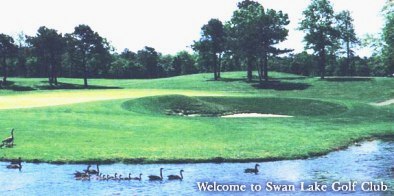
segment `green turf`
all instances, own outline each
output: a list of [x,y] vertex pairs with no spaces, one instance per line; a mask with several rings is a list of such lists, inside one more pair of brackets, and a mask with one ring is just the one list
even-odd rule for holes
[[181,115],[200,114],[203,116],[217,116],[240,113],[253,113],[274,114],[300,116],[310,116],[334,114],[339,114],[346,111],[348,107],[338,104],[310,99],[280,98],[272,98],[250,97],[239,96],[235,97],[191,97],[180,95],[167,95],[163,96],[157,96],[140,98],[124,102],[121,107],[131,111],[150,114],[175,115],[181,112]]
[[[54,162],[117,161],[152,162],[201,162],[217,160],[258,160],[303,158],[328,152],[348,145],[355,141],[376,136],[394,135],[394,106],[373,106],[368,103],[394,98],[394,82],[393,78],[349,79],[337,78],[325,80],[278,73],[270,74],[276,82],[261,85],[244,82],[244,72],[223,73],[223,80],[216,82],[211,80],[211,74],[200,74],[153,80],[123,80],[93,79],[89,81],[99,91],[107,92],[105,88],[119,88],[119,91],[130,89],[150,91],[145,89],[191,90],[209,92],[219,92],[226,96],[216,97],[203,96],[193,97],[181,95],[155,96],[147,94],[142,98],[92,102],[61,106],[25,109],[0,110],[0,137],[8,137],[9,129],[15,128],[16,146],[12,148],[0,149],[0,158],[9,159],[21,156],[24,160]],[[12,84],[27,91],[1,90],[0,94],[8,96],[19,94],[26,97],[51,91],[55,95],[64,92],[80,92],[81,79],[59,79],[65,87],[59,90],[49,90],[44,79],[11,78]],[[167,115],[168,110],[186,110],[212,114],[238,112],[257,112],[293,115],[293,118],[248,118],[190,117]]]

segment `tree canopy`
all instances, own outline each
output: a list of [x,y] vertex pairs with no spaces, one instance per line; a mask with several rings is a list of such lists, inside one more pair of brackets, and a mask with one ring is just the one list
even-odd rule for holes
[[17,47],[14,43],[14,39],[10,36],[4,34],[0,34],[0,55],[2,67],[3,75],[3,85],[6,85],[8,75],[7,64],[7,59],[11,58],[15,56],[17,52]]

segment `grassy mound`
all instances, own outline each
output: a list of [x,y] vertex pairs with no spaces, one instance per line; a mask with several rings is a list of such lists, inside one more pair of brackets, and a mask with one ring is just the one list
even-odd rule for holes
[[198,98],[185,96],[181,95],[167,95],[161,96],[146,97],[133,100],[127,101],[122,104],[122,107],[127,110],[140,113],[153,114],[179,115],[201,114],[203,116],[217,116],[222,114],[226,114],[233,110],[233,107],[220,104],[221,103],[205,101],[203,98]]
[[182,115],[218,116],[222,115],[240,113],[253,113],[274,114],[278,114],[298,116],[313,116],[335,114],[344,113],[347,109],[345,106],[338,104],[316,100],[306,99],[282,98],[271,98],[249,97],[191,97],[180,95],[166,95],[164,96],[158,96],[141,98],[124,102],[121,106],[127,110],[140,113],[151,114]]

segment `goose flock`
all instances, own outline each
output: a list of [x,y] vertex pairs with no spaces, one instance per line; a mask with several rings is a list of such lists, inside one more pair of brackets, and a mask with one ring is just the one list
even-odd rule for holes
[[[135,180],[141,181],[142,179],[142,173],[135,177],[132,177],[130,172],[127,177],[122,177],[122,175],[117,173],[116,172],[113,176],[108,174],[104,175],[105,174],[100,173],[99,164],[96,164],[96,169],[91,169],[92,167],[90,163],[85,170],[79,171],[75,171],[73,174],[76,180],[89,180],[93,178],[94,176],[96,180]],[[9,165],[6,166],[7,169],[19,169],[19,172],[22,168],[22,160],[20,156],[17,160],[11,161]],[[164,168],[160,168],[160,174],[158,175],[149,175],[148,178],[149,181],[161,181],[164,179],[163,176],[163,172]],[[169,175],[167,176],[168,180],[183,180],[183,174],[184,170],[182,168],[179,173],[179,175]],[[248,168],[244,170],[244,173],[251,173],[258,174],[259,170],[258,171],[259,164],[255,164],[255,168]]]
[[[91,165],[89,164],[86,169],[81,172],[82,171],[75,171],[74,176],[76,180],[90,180],[92,179],[109,181],[107,180],[123,181],[121,180],[129,181],[133,180],[140,181],[142,180],[142,175],[144,174],[140,173],[137,177],[132,177],[130,172],[128,176],[124,177],[120,174],[116,173],[114,175],[104,174],[100,173],[99,166],[100,165],[96,164],[96,170],[94,169],[90,169]],[[163,176],[163,172],[164,168],[160,168],[160,175],[149,175],[148,177],[149,181],[161,181],[164,179]],[[184,169],[180,170],[180,175],[171,175],[167,176],[169,181],[170,180],[183,180],[183,175]]]
[[[138,177],[132,177],[130,172],[127,177],[122,177],[122,175],[117,173],[113,175],[106,174],[106,175],[100,173],[99,166],[100,165],[96,164],[96,170],[92,169],[90,169],[91,165],[89,164],[86,169],[81,172],[77,170],[74,174],[75,179],[78,180],[91,180],[92,178],[98,180],[104,180],[106,181],[111,180],[120,181],[124,180],[128,181],[133,180],[141,181],[142,179],[142,175],[144,174],[140,173]],[[162,181],[164,180],[163,176],[163,172],[164,168],[160,168],[160,172],[159,175],[149,175],[148,178],[149,181]],[[183,180],[183,174],[184,170],[182,168],[179,173],[179,175],[168,175],[167,178],[169,180]],[[255,168],[248,168],[244,170],[244,173],[249,173],[258,174],[259,170],[258,171],[259,164],[255,164]]]

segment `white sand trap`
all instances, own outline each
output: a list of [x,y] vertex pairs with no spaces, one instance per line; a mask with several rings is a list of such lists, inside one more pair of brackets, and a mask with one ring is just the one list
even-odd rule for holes
[[394,104],[394,99],[389,99],[391,100],[382,101],[384,102],[375,103],[371,103],[371,105],[380,106],[384,106]]
[[241,118],[250,117],[267,118],[285,118],[292,117],[294,116],[285,115],[269,114],[253,113],[236,113],[238,114],[226,115],[220,117],[227,118]]

